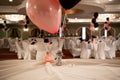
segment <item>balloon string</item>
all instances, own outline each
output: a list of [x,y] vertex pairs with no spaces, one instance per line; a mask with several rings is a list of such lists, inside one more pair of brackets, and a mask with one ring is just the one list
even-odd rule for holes
[[66,27],[66,24],[67,14],[65,14],[63,20],[63,24],[60,26],[59,31],[59,37],[62,37],[63,36],[62,33],[63,32],[65,27]]
[[67,14],[64,15],[63,23],[61,27],[62,27],[62,32],[66,26],[66,24]]

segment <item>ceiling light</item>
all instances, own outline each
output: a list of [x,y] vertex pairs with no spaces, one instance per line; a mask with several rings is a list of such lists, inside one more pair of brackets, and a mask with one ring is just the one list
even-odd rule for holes
[[17,21],[15,22],[20,21],[25,19],[25,16],[23,15],[16,14],[13,14],[9,15],[5,15],[5,19],[12,21]]
[[70,23],[74,23],[85,22],[90,22],[92,20],[90,19],[80,19],[76,18],[72,19],[73,18],[68,18],[68,20]]
[[110,0],[108,1],[112,1],[114,0]]
[[13,2],[13,0],[9,0],[9,2]]
[[76,18],[75,18],[76,20],[78,19]]
[[97,32],[99,28],[98,27],[94,29],[96,30]]
[[103,3],[108,3],[114,0],[99,0],[96,2]]
[[23,28],[23,31],[29,31],[29,28]]
[[109,20],[114,20],[115,19],[115,15],[113,14],[99,14],[98,19],[98,20],[105,21],[106,21],[106,18],[109,17],[111,19]]

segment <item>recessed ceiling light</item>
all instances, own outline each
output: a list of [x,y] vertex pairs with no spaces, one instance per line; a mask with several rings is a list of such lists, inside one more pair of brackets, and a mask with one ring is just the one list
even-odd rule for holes
[[108,1],[112,1],[114,0],[110,0]]
[[74,18],[77,20],[79,18]]
[[23,28],[23,31],[29,31],[29,28]]
[[5,15],[5,19],[12,21],[20,21],[25,19],[25,16],[24,15],[16,14],[11,14],[9,15]]
[[9,0],[9,2],[13,2],[13,0]]

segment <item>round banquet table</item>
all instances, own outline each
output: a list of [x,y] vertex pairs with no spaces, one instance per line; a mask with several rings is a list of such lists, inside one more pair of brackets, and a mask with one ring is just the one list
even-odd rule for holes
[[32,60],[1,60],[0,63],[0,80],[119,80],[120,78],[120,60],[118,59],[114,59],[112,60],[108,59],[104,60],[90,59],[63,59],[62,62],[62,66],[57,66],[53,64],[49,63],[44,64],[40,61]]

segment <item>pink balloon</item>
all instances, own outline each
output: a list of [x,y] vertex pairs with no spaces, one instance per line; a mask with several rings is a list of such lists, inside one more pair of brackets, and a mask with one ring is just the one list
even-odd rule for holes
[[60,25],[61,23],[61,8],[58,0],[27,0],[26,8],[27,14],[32,22],[40,29],[42,29],[53,34],[57,33]]
[[95,30],[94,25],[91,21],[90,23],[90,30],[93,31]]

